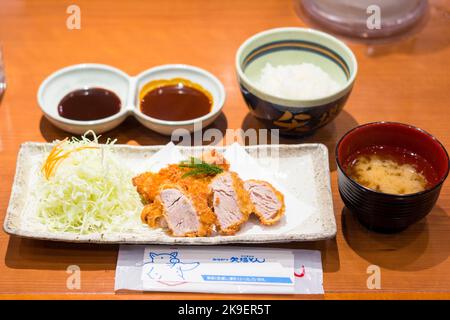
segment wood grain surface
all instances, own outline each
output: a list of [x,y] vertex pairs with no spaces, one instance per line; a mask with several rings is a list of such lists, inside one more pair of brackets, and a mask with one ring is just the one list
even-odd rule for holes
[[[305,26],[296,13],[292,0],[208,1],[204,0],[178,1],[96,1],[78,0],[74,2],[81,8],[81,30],[67,30],[66,25],[68,1],[46,0],[37,1],[3,0],[0,4],[0,43],[3,49],[8,87],[0,105],[0,219],[3,224],[15,170],[17,153],[20,144],[25,141],[49,141],[67,136],[44,119],[36,101],[37,89],[44,78],[59,68],[76,63],[93,62],[109,64],[134,75],[150,67],[168,63],[184,63],[202,67],[217,75],[226,88],[227,98],[223,114],[213,125],[220,130],[259,127],[258,122],[249,114],[238,88],[234,66],[235,51],[244,40],[257,32],[274,27]],[[354,89],[344,110],[335,121],[308,138],[298,139],[282,139],[282,143],[321,142],[329,147],[334,207],[338,228],[337,239],[323,242],[299,243],[279,246],[322,250],[325,295],[317,298],[447,298],[450,291],[450,183],[444,184],[439,201],[429,216],[400,234],[384,235],[370,232],[363,228],[344,207],[337,190],[336,166],[334,162],[334,146],[341,135],[358,124],[381,120],[399,121],[421,127],[436,136],[446,147],[450,147],[449,121],[450,81],[450,6],[448,0],[431,1],[430,17],[424,28],[409,38],[396,43],[373,46],[348,42],[359,62],[359,71]],[[311,298],[307,296],[247,296],[235,295],[146,293],[137,295],[114,294],[114,277],[118,246],[68,244],[20,239],[0,232],[0,294],[0,298],[135,298],[157,299],[172,298],[182,299],[221,298]],[[168,139],[144,128],[131,118],[107,135],[118,138],[119,143],[150,145],[167,143]],[[68,290],[66,267],[77,264],[81,269],[81,290]],[[367,267],[377,264],[381,269],[381,290],[367,289]]]

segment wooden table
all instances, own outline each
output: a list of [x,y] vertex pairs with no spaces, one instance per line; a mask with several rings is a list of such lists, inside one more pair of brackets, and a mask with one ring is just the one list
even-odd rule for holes
[[[205,68],[218,76],[226,88],[227,98],[223,114],[215,124],[220,130],[256,127],[257,123],[249,114],[240,94],[234,69],[234,56],[239,45],[248,37],[260,31],[275,27],[305,25],[298,17],[290,0],[255,1],[95,1],[79,0],[75,2],[81,9],[81,30],[67,30],[66,25],[68,3],[54,0],[31,1],[3,0],[0,5],[0,39],[4,51],[8,88],[0,106],[0,213],[2,224],[9,199],[19,145],[25,141],[49,141],[67,136],[44,119],[36,101],[36,92],[42,80],[53,71],[68,65],[85,62],[95,62],[113,65],[132,75],[154,66],[169,63],[185,63]],[[446,183],[436,206],[428,217],[400,234],[384,235],[370,232],[363,228],[344,207],[337,190],[336,166],[333,159],[334,146],[340,136],[358,124],[380,120],[398,121],[418,126],[434,134],[446,147],[450,147],[449,123],[450,79],[450,7],[443,1],[432,1],[431,18],[423,30],[412,38],[399,43],[368,48],[361,44],[350,44],[359,62],[359,72],[354,90],[344,110],[335,121],[308,138],[283,140],[283,143],[322,142],[330,148],[334,206],[338,229],[336,239],[322,242],[290,244],[295,248],[321,249],[323,262],[325,298],[450,298],[450,183]],[[0,298],[130,298],[255,298],[260,296],[149,293],[132,295],[114,294],[114,278],[118,246],[80,245],[27,240],[0,233]],[[167,143],[168,139],[144,128],[131,118],[108,135],[123,143],[147,145]],[[68,265],[80,265],[82,282],[80,290],[67,290],[66,285]],[[377,264],[381,269],[381,290],[367,289],[367,267]],[[300,296],[282,296],[282,298],[300,298]]]

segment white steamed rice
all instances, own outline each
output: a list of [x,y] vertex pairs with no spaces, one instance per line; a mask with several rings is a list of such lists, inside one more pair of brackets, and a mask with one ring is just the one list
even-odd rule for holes
[[293,65],[287,65],[273,66],[267,62],[261,72],[260,78],[255,84],[262,92],[286,99],[307,100],[321,98],[337,91],[341,88],[341,85],[331,78],[331,76],[316,65],[309,63],[304,63]]

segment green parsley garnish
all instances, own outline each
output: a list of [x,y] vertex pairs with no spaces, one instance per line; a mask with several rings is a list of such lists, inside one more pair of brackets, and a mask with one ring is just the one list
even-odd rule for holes
[[201,175],[216,175],[223,172],[222,168],[216,165],[207,163],[202,161],[201,159],[193,157],[190,157],[190,159],[186,161],[181,161],[179,164],[180,167],[188,168],[192,169],[184,174],[181,178],[185,178],[190,176]]

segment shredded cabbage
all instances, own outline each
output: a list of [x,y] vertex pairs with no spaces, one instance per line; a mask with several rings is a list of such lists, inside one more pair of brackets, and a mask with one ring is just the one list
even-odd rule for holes
[[[116,142],[108,140],[105,145],[100,145],[94,133],[89,131],[80,139],[74,138],[60,142],[55,147],[60,154],[66,155],[59,160],[50,177],[45,170],[53,159],[47,158],[43,166],[43,171],[40,177],[41,183],[38,192],[39,201],[38,208],[38,217],[49,231],[66,232],[81,234],[122,232],[130,230],[139,223],[139,213],[142,207],[140,197],[131,183],[132,173],[114,153],[111,146]],[[92,141],[86,136],[90,133],[94,136]]]

